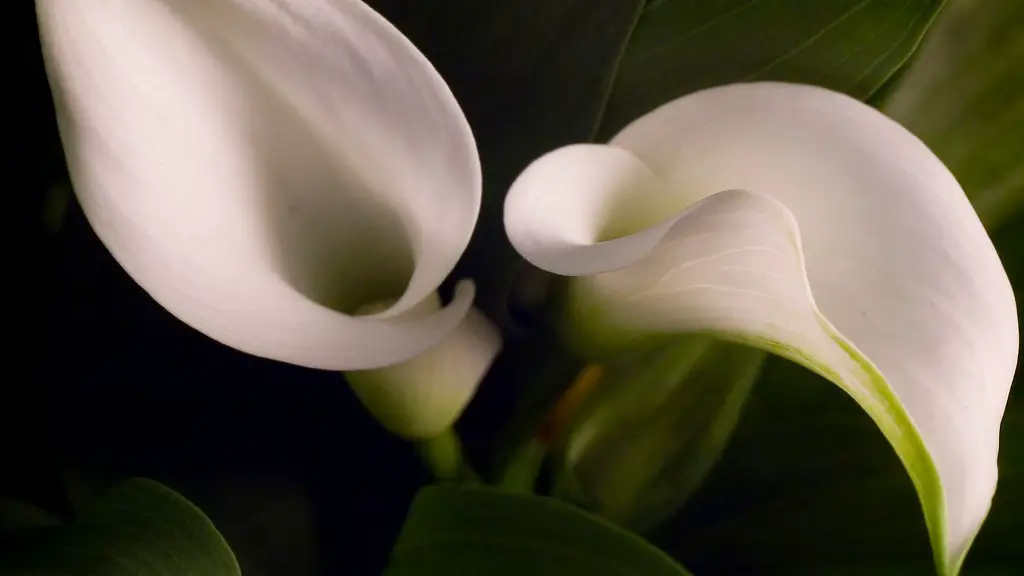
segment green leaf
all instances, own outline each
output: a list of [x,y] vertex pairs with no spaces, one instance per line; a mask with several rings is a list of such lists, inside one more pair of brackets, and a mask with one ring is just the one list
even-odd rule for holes
[[0,536],[10,532],[21,530],[57,526],[62,522],[59,517],[29,502],[6,497],[0,495]]
[[774,80],[813,84],[840,91],[865,101],[912,55],[943,2],[939,0],[834,0],[824,1],[802,0],[654,0],[647,5],[622,56],[618,72],[599,131],[599,139],[608,138],[633,119],[678,96],[704,88],[740,81]]
[[1024,75],[1020,72],[1024,58],[1024,3],[1017,0],[951,0],[905,74],[883,106],[884,111],[920,137],[944,162],[957,177],[982,220],[990,231],[1024,209],[1024,97]]
[[826,380],[780,358],[770,358],[727,449],[701,489],[673,521],[660,529],[653,540],[699,573],[828,573],[835,566],[905,567],[907,576],[935,574],[929,538],[911,480],[877,428],[856,404]]
[[682,576],[688,573],[659,550],[638,537],[592,515],[550,498],[503,493],[491,490],[433,486],[421,491],[414,501],[385,576],[411,576],[453,574],[500,576],[600,576],[607,575]]
[[[34,546],[58,529],[64,520],[56,515],[27,501],[0,496],[0,560],[14,551]],[[4,562],[0,561],[0,569]]]
[[[310,493],[302,483],[273,474],[267,474],[250,469],[241,473],[218,472],[212,475],[192,476],[173,483],[188,491],[189,496],[202,504],[204,513],[215,520],[217,529],[229,543],[243,574],[250,576],[292,575],[303,576],[333,572],[322,565],[324,559],[319,529],[322,525]],[[365,482],[365,474],[352,475],[354,482]],[[385,553],[392,541],[379,543]],[[334,485],[335,491],[344,492],[347,487]],[[337,533],[342,529],[332,522],[331,529]],[[345,458],[342,453],[335,452],[339,461]],[[333,538],[326,536],[322,540],[333,542]],[[336,552],[339,548],[333,545],[329,549]]]
[[90,506],[79,519],[33,550],[14,560],[14,566],[4,574],[32,576],[150,576],[240,576],[240,571],[230,548],[203,513],[175,492],[158,483],[143,479],[131,479],[117,485]]

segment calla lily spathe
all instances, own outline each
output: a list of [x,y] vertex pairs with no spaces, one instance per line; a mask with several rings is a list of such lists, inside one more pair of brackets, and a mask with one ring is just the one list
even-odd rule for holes
[[996,484],[999,429],[1018,354],[1018,327],[1013,291],[991,242],[955,178],[919,139],[874,109],[844,95],[813,87],[780,83],[752,83],[715,88],[678,98],[630,124],[606,145],[574,145],[554,151],[530,164],[513,185],[505,203],[505,225],[512,243],[529,262],[550,272],[570,276],[567,310],[576,344],[586,351],[599,351],[636,335],[702,332],[772,351],[816,371],[848,392],[871,416],[898,452],[920,495],[940,572],[956,574],[988,511]]
[[[405,37],[380,16],[357,0],[38,0],[37,11],[61,134],[76,195],[95,233],[132,278],[173,315],[216,340],[250,354],[313,368],[350,371],[373,370],[418,360],[415,367],[379,380],[389,391],[360,395],[381,400],[389,427],[407,435],[429,435],[450,424],[464,406],[499,348],[498,333],[472,309],[473,286],[464,281],[447,307],[434,303],[435,293],[468,244],[482,200],[480,166],[470,128],[446,83]],[[464,355],[441,375],[422,372],[438,362],[429,354]],[[407,400],[433,394],[422,406]],[[395,420],[393,412],[403,406],[408,410]],[[438,345],[455,338],[459,347]]]

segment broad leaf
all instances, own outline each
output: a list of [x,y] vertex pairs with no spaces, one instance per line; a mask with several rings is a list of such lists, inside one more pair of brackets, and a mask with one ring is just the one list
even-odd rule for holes
[[21,558],[5,574],[32,576],[190,576],[240,576],[240,571],[230,548],[203,513],[178,494],[166,487],[150,480],[132,479],[120,483],[89,507],[79,519]]
[[662,527],[652,539],[699,574],[831,574],[834,567],[870,566],[861,573],[874,574],[873,569],[899,566],[907,576],[936,574],[928,538],[911,480],[873,423],[856,404],[823,379],[781,358],[770,358],[725,453],[698,493],[672,522]]
[[12,532],[21,530],[57,526],[61,521],[59,517],[29,502],[0,496],[0,537]]
[[883,107],[883,111],[902,123],[926,142],[958,178],[986,226],[991,230],[1010,219],[1024,208],[1024,95],[1024,74],[1020,71],[1024,56],[1024,3],[1014,0],[952,0]]
[[813,84],[840,91],[860,99],[867,99],[902,65],[913,52],[941,6],[943,0],[834,0],[814,2],[805,0],[654,0],[647,5],[624,52],[599,132],[600,139],[608,138],[630,121],[677,96],[708,87],[740,81],[774,80]]
[[486,574],[490,576],[615,576],[627,574],[641,574],[645,576],[684,576],[688,573],[662,552],[635,535],[618,528],[607,521],[550,498],[510,494],[490,490],[433,486],[423,489],[415,500],[395,548],[386,576],[424,576],[458,574]]

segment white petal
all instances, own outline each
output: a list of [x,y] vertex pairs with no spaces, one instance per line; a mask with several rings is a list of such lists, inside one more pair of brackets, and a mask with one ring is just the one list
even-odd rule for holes
[[[375,370],[347,372],[346,378],[363,403],[388,430],[397,435],[413,439],[424,439],[436,436],[452,425],[470,401],[477,387],[488,371],[502,344],[500,334],[494,325],[476,309],[472,309],[460,325],[439,344],[425,353],[403,363]],[[429,314],[441,306],[436,297],[430,298],[406,315]]]
[[[1018,337],[1014,296],[996,252],[956,180],[917,138],[870,107],[839,94],[808,86],[762,83],[720,87],[680,98],[634,122],[612,141],[613,149],[593,152],[589,164],[574,147],[553,152],[527,169],[510,191],[507,206],[530,203],[542,211],[543,196],[592,195],[583,214],[562,213],[568,219],[583,218],[624,202],[622,189],[593,182],[587,170],[604,170],[610,155],[634,155],[635,178],[664,182],[644,202],[662,204],[661,216],[677,215],[664,223],[649,217],[642,232],[595,246],[586,245],[613,236],[618,210],[587,239],[562,230],[556,218],[531,224],[523,211],[505,222],[514,243],[535,264],[557,253],[561,261],[590,262],[592,251],[612,252],[612,243],[634,256],[627,268],[574,281],[573,304],[594,333],[614,328],[644,331],[710,331],[784,355],[824,375],[853,395],[882,429],[904,461],[921,496],[937,559],[944,572],[956,573],[988,510],[995,487],[999,426],[1016,364]],[[603,272],[609,267],[598,265],[551,271],[576,274]],[[568,191],[573,179],[591,188]],[[575,221],[564,226],[573,232],[586,226]],[[630,259],[619,252],[614,265]]]
[[[553,273],[572,276],[584,275],[613,270],[632,263],[639,253],[649,251],[670,228],[675,210],[664,210],[664,203],[670,196],[664,183],[630,152],[612,147],[582,144],[564,147],[534,162],[518,178],[506,198],[504,209],[504,223],[511,243],[531,264]],[[595,243],[600,240],[618,237],[615,230],[643,230],[639,233],[615,241]]]
[[[430,296],[453,267],[468,243],[480,205],[480,171],[472,134],[454,98],[427,60],[392,26],[361,2],[350,0],[99,0],[92,1],[38,0],[37,6],[46,60],[75,191],[94,230],[122,266],[153,298],[184,322],[224,343],[254,355],[324,369],[368,369],[403,361],[439,342],[468,312],[473,291],[465,289],[451,306],[434,314],[403,319],[399,316]],[[351,315],[361,304],[396,299],[394,307],[370,318]]]

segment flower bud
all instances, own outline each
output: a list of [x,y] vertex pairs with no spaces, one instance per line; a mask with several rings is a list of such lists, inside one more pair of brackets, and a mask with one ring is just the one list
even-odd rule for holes
[[[459,326],[435,347],[405,362],[379,369],[346,372],[345,376],[355,393],[375,417],[392,433],[410,439],[426,439],[436,436],[452,425],[469,402],[502,346],[500,333],[478,310],[471,309]],[[435,294],[407,313],[409,315],[428,314],[440,309],[440,301]],[[359,312],[369,314],[388,307],[390,303],[367,307]]]
[[738,421],[743,406],[752,389],[766,354],[758,350],[703,335],[675,339],[625,356],[585,372],[579,383],[590,388],[583,403],[574,394],[574,414],[560,416],[565,428],[555,432],[559,448],[559,460],[554,491],[557,496],[580,503],[633,530],[644,531],[667,519],[687,501],[715,465]]

